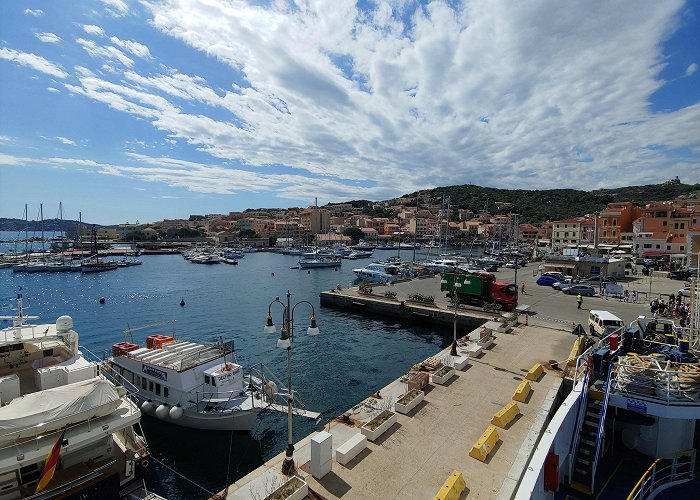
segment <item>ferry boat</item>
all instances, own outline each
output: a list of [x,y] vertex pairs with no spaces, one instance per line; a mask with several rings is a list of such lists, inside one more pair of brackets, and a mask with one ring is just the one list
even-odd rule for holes
[[[266,410],[287,412],[287,391],[261,364],[251,368],[246,376],[241,365],[236,362],[232,343],[207,344],[177,339],[174,335],[151,334],[147,336],[145,348],[133,342],[118,342],[113,345],[112,354],[106,361],[111,368],[140,389],[137,395],[142,412],[165,422],[184,427],[207,430],[250,431],[259,415]],[[317,419],[319,414],[301,409],[304,405],[293,390],[292,395],[296,403],[295,414]]]
[[[152,468],[148,468],[149,453],[146,441],[139,427],[141,412],[130,398],[138,389],[115,374],[100,372],[98,362],[87,358],[78,348],[79,337],[69,316],[60,316],[54,324],[28,324],[37,317],[24,316],[22,312],[22,291],[18,295],[18,316],[0,318],[13,321],[13,326],[0,330],[0,398],[0,498],[125,498],[132,494],[142,498],[152,486]],[[50,453],[58,453],[59,459],[52,477],[41,478]]]
[[549,422],[523,471],[513,498],[560,498],[570,491],[574,497],[596,497],[602,493],[619,467],[615,465],[615,455],[627,457],[627,470],[615,478],[617,489],[624,488],[624,498],[652,498],[665,489],[674,488],[676,498],[688,498],[697,496],[696,450],[698,422],[700,417],[700,285],[697,281],[692,284],[691,305],[692,315],[688,326],[680,327],[671,320],[640,317],[627,328],[622,328],[595,342],[581,331],[579,355],[571,368],[573,386]]

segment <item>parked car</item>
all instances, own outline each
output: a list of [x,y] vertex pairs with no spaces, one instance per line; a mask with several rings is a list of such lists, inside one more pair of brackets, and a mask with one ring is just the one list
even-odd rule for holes
[[592,296],[596,294],[594,288],[588,285],[576,284],[562,289],[562,292],[566,294],[574,294],[578,295],[579,294],[585,296]]
[[536,280],[536,284],[538,285],[545,286],[551,286],[555,283],[559,281],[556,277],[547,275],[542,275]]
[[688,286],[678,290],[678,292],[677,293],[682,295],[684,297],[689,297],[690,295],[690,287]]
[[556,282],[552,284],[552,288],[559,290],[562,290],[562,288],[568,287],[573,285],[572,278],[567,278],[563,280]]
[[679,269],[681,270],[676,270],[668,272],[668,278],[670,279],[681,280],[683,281],[688,279],[690,275],[690,272],[686,269]]
[[567,276],[560,272],[554,271],[550,271],[542,273],[542,276],[551,276],[556,278],[560,281],[565,279],[569,276]]
[[511,261],[508,261],[504,266],[505,268],[509,268],[513,269],[521,267],[515,262]]

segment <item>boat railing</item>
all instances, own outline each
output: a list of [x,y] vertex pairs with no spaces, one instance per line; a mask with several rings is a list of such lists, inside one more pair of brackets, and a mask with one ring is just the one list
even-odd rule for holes
[[139,388],[117,371],[117,369],[109,365],[105,360],[105,358],[100,358],[88,349],[82,346],[81,345],[80,350],[86,360],[95,363],[98,367],[101,374],[116,386],[123,386],[130,399],[134,400],[133,396],[139,392]]
[[640,500],[652,498],[665,489],[690,481],[694,478],[695,458],[696,450],[692,449],[677,453],[670,457],[660,458],[656,459],[639,480],[627,497],[627,500]]
[[[570,445],[569,456],[573,458],[569,462],[569,477],[573,477],[574,458],[577,455],[580,442],[580,434],[582,430],[588,399],[588,385],[589,375],[592,371],[592,367],[589,369],[588,365],[590,361],[585,357],[580,366],[583,366],[583,374],[579,384],[574,385],[573,392],[579,391],[579,407],[577,413],[574,427],[574,431]],[[577,372],[579,367],[577,363]]]
[[[205,363],[214,359],[225,357],[229,355],[233,357],[234,350],[233,347],[233,341],[220,344],[207,345],[205,349],[199,350],[181,359],[177,364],[179,366],[178,370],[181,371]],[[235,358],[233,360],[235,363]]]
[[593,491],[595,486],[595,479],[598,463],[603,445],[603,441],[605,434],[605,421],[610,394],[610,377],[612,368],[612,364],[609,364],[605,384],[605,391],[600,413],[598,430],[597,430],[595,446],[595,455],[592,464],[590,489]]
[[[277,394],[288,394],[289,390],[264,364],[260,363],[251,367],[247,378],[252,381],[255,376],[260,382],[260,388],[265,395],[265,386],[269,380],[274,383],[277,388]],[[302,410],[306,409],[306,405],[299,395],[299,393],[292,388],[293,407]],[[272,397],[267,401],[274,404],[274,397]]]

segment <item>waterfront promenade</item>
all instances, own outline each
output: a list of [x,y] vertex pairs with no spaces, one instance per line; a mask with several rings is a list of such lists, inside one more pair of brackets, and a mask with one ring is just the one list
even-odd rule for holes
[[[312,498],[381,499],[387,498],[419,499],[432,498],[455,468],[464,474],[470,498],[511,498],[527,460],[546,423],[547,416],[555,405],[563,382],[563,372],[551,368],[549,362],[556,359],[562,367],[569,356],[575,337],[571,334],[572,326],[581,323],[585,328],[589,309],[612,310],[628,323],[649,311],[646,303],[627,303],[601,297],[586,298],[582,309],[576,309],[575,298],[547,287],[536,287],[534,274],[527,268],[518,274],[526,284],[526,294],[520,297],[520,304],[529,306],[529,326],[520,323],[507,333],[497,333],[493,344],[444,386],[431,384],[426,390],[425,400],[408,415],[398,415],[398,422],[345,466],[333,461],[331,472],[318,481],[310,475],[310,442],[315,433],[296,443],[295,459],[300,475],[308,481],[310,490],[319,496]],[[469,456],[469,450],[490,424],[492,416],[511,400],[518,385],[535,363],[542,363],[546,369],[545,375],[532,384],[533,391],[527,403],[517,403],[522,414],[506,429],[497,429],[501,440],[483,463]],[[399,378],[380,390],[381,399],[370,396],[348,410],[350,425],[337,418],[323,429],[333,435],[333,451],[359,431],[359,427],[380,408],[384,408],[406,391],[407,385]],[[232,485],[221,495],[231,499],[264,498],[285,479],[279,470],[285,454],[281,453]],[[399,301],[414,293],[434,294],[437,308],[452,310],[440,289],[438,277],[391,285]],[[683,284],[656,276],[652,284],[654,293],[670,293]],[[631,289],[648,287],[648,282],[638,280],[623,284]],[[498,273],[503,280],[513,280],[511,270]],[[442,357],[450,355],[447,348],[435,356]],[[356,288],[339,293],[357,294]],[[469,332],[460,329],[457,336],[461,337]],[[377,287],[375,292],[381,296],[383,287]],[[485,318],[481,312],[474,315]]]

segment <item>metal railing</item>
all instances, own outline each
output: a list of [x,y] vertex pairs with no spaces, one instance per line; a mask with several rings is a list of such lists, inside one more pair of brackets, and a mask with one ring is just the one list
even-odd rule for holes
[[[589,374],[588,361],[584,360],[582,365],[584,368],[583,378],[581,380],[579,401],[579,405],[574,428],[575,430],[572,437],[569,453],[569,466],[568,477],[573,478],[573,471],[578,450],[580,443],[580,435],[583,427],[584,419],[588,401],[588,380]],[[577,385],[574,385],[574,392],[576,389]],[[577,362],[577,372],[579,368],[579,366]]]
[[628,496],[627,500],[638,500],[652,498],[663,489],[666,489],[689,481],[694,478],[695,458],[696,450],[693,449],[680,452],[671,457],[662,458],[656,459],[643,475],[634,487]]
[[610,377],[612,369],[612,364],[609,363],[606,381],[606,387],[599,420],[599,426],[596,437],[595,450],[595,456],[592,464],[591,479],[591,485],[590,487],[592,492],[594,491],[595,481],[595,477],[597,469],[597,465],[599,460],[602,446],[602,441],[605,434],[604,430],[605,426],[605,421],[608,403],[610,395]]
[[[700,372],[691,372],[679,370],[670,370],[671,361],[660,361],[665,367],[652,357],[639,356],[639,359],[649,362],[649,366],[641,367],[637,365],[631,365],[622,360],[618,362],[614,370],[613,383],[614,392],[668,406],[672,405],[679,406],[700,406]],[[697,381],[687,380],[687,377],[697,377]],[[652,363],[656,363],[656,367],[651,367]]]

